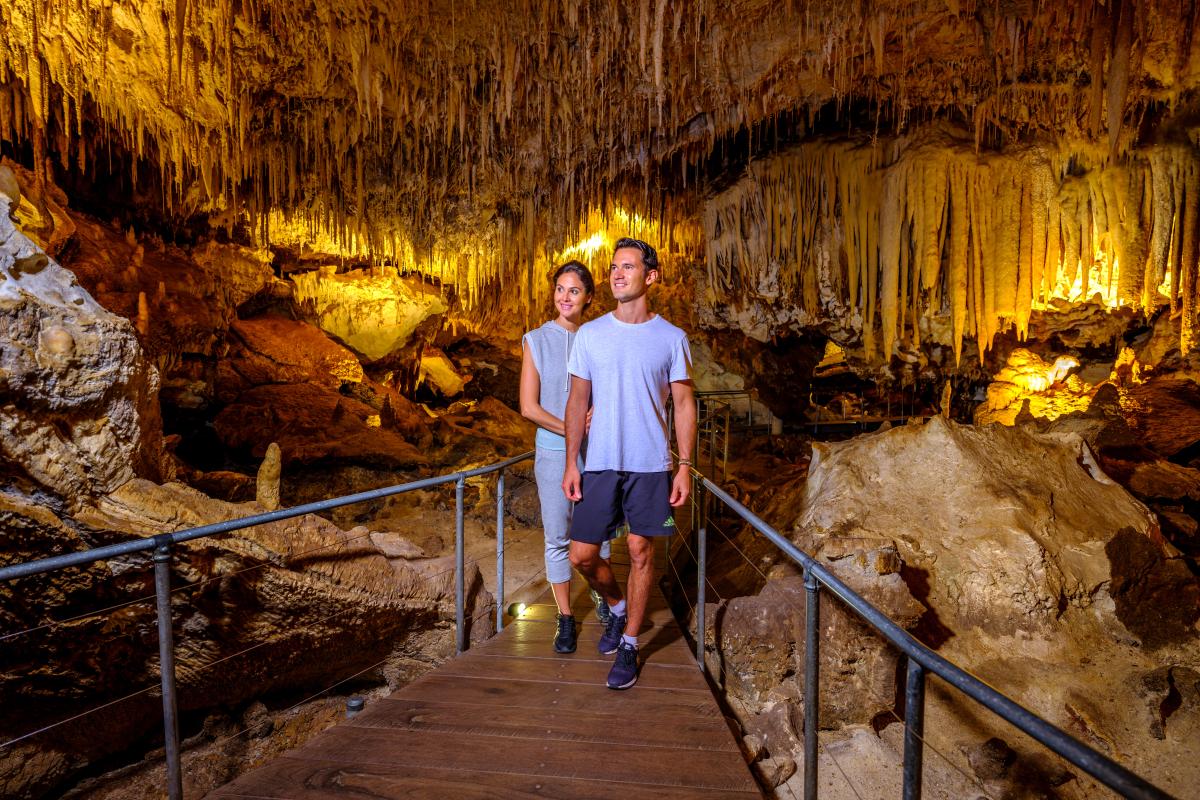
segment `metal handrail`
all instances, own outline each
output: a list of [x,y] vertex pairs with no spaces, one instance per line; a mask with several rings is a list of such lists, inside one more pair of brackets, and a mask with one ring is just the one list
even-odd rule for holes
[[904,800],[915,800],[921,796],[924,702],[926,673],[930,671],[967,696],[1127,799],[1170,800],[1171,796],[1134,773],[1076,739],[923,645],[887,616],[704,475],[693,469],[693,476],[698,480],[696,500],[700,515],[697,546],[696,656],[700,669],[707,673],[704,650],[706,628],[704,611],[707,550],[707,506],[703,492],[713,495],[802,567],[806,592],[806,635],[804,694],[804,790],[806,800],[815,800],[817,793],[817,735],[819,704],[819,591],[823,586],[907,657],[903,790]]
[[0,567],[0,581],[12,580],[145,551],[153,551],[157,622],[163,707],[164,749],[167,766],[167,787],[170,800],[182,800],[182,775],[175,686],[174,648],[170,604],[170,567],[172,546],[197,539],[421,489],[454,483],[456,500],[455,555],[456,651],[462,654],[469,646],[465,621],[465,523],[464,490],[467,479],[497,472],[497,628],[502,627],[504,602],[504,470],[535,455],[531,451],[490,465],[241,518],[148,537],[8,566]]

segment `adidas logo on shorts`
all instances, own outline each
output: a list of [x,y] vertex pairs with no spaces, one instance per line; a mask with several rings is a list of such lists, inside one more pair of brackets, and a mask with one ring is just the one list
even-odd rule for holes
[[662,527],[674,527],[676,524],[673,518],[673,515],[671,515],[664,522]]

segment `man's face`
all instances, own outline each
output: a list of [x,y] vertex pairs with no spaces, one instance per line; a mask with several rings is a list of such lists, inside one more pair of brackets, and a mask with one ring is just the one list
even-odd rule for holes
[[657,271],[646,269],[641,252],[636,248],[629,247],[616,250],[610,265],[609,276],[610,288],[615,299],[619,302],[625,302],[636,299],[644,294],[657,277]]

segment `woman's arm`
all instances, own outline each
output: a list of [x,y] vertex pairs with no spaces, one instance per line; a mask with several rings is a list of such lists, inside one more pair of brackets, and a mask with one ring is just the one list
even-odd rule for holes
[[563,420],[547,412],[540,404],[540,376],[533,362],[527,342],[523,342],[523,353],[519,388],[520,410],[522,416],[544,429],[559,435],[566,434]]

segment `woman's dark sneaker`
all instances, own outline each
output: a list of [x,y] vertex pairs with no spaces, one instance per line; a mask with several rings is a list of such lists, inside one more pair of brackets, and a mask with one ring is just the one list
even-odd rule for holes
[[627,615],[616,615],[610,613],[610,618],[606,625],[605,631],[600,638],[598,644],[599,652],[604,655],[611,655],[617,652],[627,621]]
[[591,599],[595,606],[595,611],[597,618],[601,624],[607,624],[611,616],[611,610],[605,600],[593,589],[589,591]]
[[565,654],[575,652],[577,645],[577,631],[576,622],[574,616],[558,613],[557,618],[557,632],[554,642],[554,648],[556,652]]
[[616,658],[608,676],[607,683],[608,688],[618,690],[630,688],[638,681],[638,658],[639,652],[638,648],[622,641],[616,652]]

